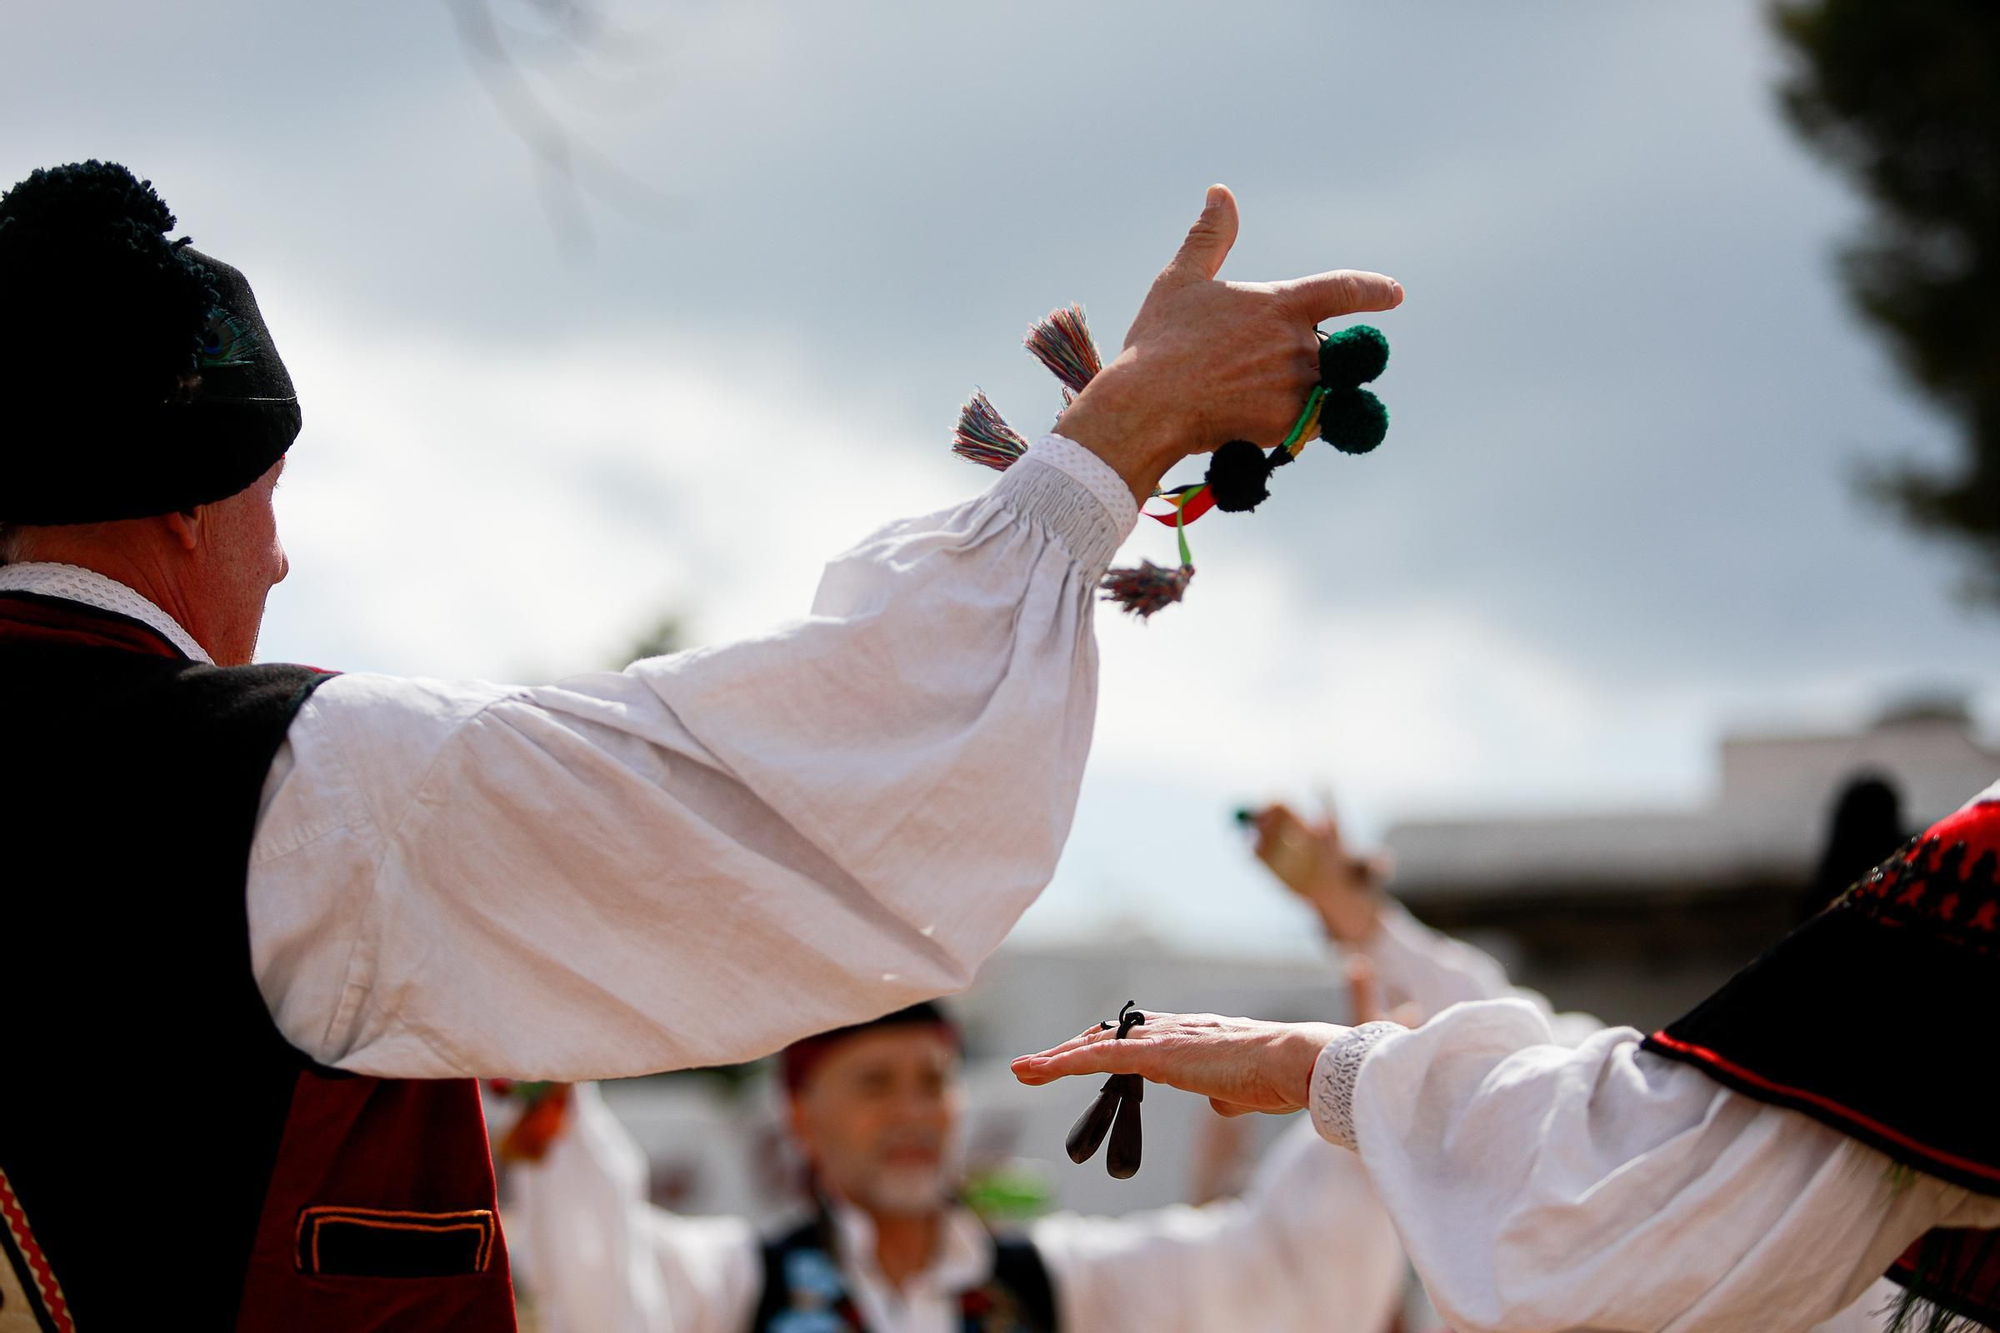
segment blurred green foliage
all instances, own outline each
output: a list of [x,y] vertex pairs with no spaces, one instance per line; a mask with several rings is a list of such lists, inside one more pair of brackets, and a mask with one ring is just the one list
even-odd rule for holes
[[1980,0],[1778,0],[1770,15],[1794,64],[1781,89],[1784,108],[1801,134],[1859,186],[1874,206],[1868,227],[1842,251],[1842,271],[1849,293],[1864,317],[1885,336],[1912,382],[1961,427],[1962,452],[1954,467],[1888,464],[1868,479],[1917,529],[1954,540],[1971,556],[1973,594],[2000,606],[2000,3]]

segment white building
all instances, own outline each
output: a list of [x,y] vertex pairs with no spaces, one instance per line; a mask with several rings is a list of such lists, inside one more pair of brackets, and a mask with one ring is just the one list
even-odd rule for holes
[[1712,797],[1694,808],[1564,816],[1408,821],[1391,828],[1385,840],[1397,858],[1394,892],[1433,925],[1474,939],[1503,957],[1521,981],[1548,992],[1558,1004],[1644,1027],[1675,1018],[1791,927],[1822,848],[1832,801],[1851,778],[1870,773],[1887,777],[1901,794],[1907,830],[1914,832],[1955,809],[2000,776],[2000,752],[1979,742],[1962,706],[1933,703],[1893,711],[1864,731],[1841,734],[1738,734],[1723,739]]

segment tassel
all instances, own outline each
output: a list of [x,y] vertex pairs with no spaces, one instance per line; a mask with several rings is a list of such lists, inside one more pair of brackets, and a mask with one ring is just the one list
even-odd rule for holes
[[1003,471],[1010,467],[1029,447],[1028,442],[1008,425],[982,391],[975,391],[961,409],[954,435],[953,452],[966,460]]
[[1926,1233],[1887,1274],[1904,1288],[1894,1303],[1876,1314],[1889,1320],[1886,1333],[1982,1333],[1990,1326],[1982,1315],[1991,1309],[1996,1286],[1988,1275],[2000,1261],[2000,1231],[1936,1228]]
[[1069,395],[1079,393],[1102,368],[1102,361],[1088,328],[1081,306],[1073,304],[1053,312],[1032,326],[1024,340],[1025,345],[1064,385]]
[[1165,607],[1180,602],[1195,572],[1193,566],[1186,564],[1170,569],[1142,559],[1140,566],[1109,570],[1100,584],[1103,594],[1102,600],[1115,602],[1128,612],[1144,620]]
[[[1172,513],[1148,512],[1147,516],[1176,529],[1181,563],[1173,569],[1142,560],[1138,566],[1108,570],[1099,584],[1103,597],[1144,620],[1163,608],[1182,600],[1195,572],[1184,529],[1213,508],[1237,512],[1253,510],[1269,496],[1270,473],[1291,463],[1315,433],[1346,453],[1366,453],[1382,442],[1388,427],[1388,411],[1373,393],[1358,386],[1381,375],[1389,358],[1387,340],[1372,326],[1356,326],[1319,337],[1320,384],[1313,388],[1284,441],[1268,453],[1252,441],[1229,441],[1217,449],[1202,483],[1153,492],[1172,506]],[[1063,404],[1068,407],[1102,369],[1103,363],[1080,305],[1056,309],[1030,327],[1023,344],[1061,382]],[[1005,422],[982,392],[975,392],[960,410],[952,451],[969,461],[1004,471],[1027,450],[1028,442]]]

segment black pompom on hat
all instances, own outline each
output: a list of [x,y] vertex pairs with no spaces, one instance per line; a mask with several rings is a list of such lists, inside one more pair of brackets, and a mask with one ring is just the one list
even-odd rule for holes
[[297,396],[243,273],[167,236],[176,219],[152,188],[121,165],[92,161],[36,171],[0,197],[0,361],[18,385],[8,428],[0,439],[0,523],[31,525],[99,522],[169,513],[226,498],[246,488],[283,456],[301,430]]

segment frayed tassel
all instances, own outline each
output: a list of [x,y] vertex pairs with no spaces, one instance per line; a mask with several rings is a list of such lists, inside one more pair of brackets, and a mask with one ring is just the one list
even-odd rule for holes
[[1089,331],[1082,307],[1074,305],[1053,312],[1032,326],[1024,341],[1025,345],[1063,384],[1070,394],[1078,394],[1102,368],[1102,360]]
[[977,390],[962,407],[954,434],[953,452],[963,459],[1002,471],[1008,469],[1029,447],[1028,442],[1006,423],[983,392]]
[[1926,1232],[1915,1248],[1914,1262],[1907,1256],[1890,1269],[1888,1276],[1904,1288],[1889,1306],[1875,1314],[1888,1319],[1886,1333],[1983,1333],[1990,1328],[1996,1287],[1988,1276],[2000,1262],[2000,1231],[1947,1229]]
[[1140,566],[1109,570],[1100,583],[1104,600],[1117,603],[1126,611],[1144,620],[1165,607],[1181,601],[1195,572],[1193,565],[1183,564],[1176,568],[1163,567],[1142,559]]
[[1888,1310],[1874,1312],[1879,1316],[1889,1316],[1889,1322],[1885,1333],[1988,1333],[1989,1326],[1969,1316],[1960,1315],[1912,1291],[1904,1290]]

